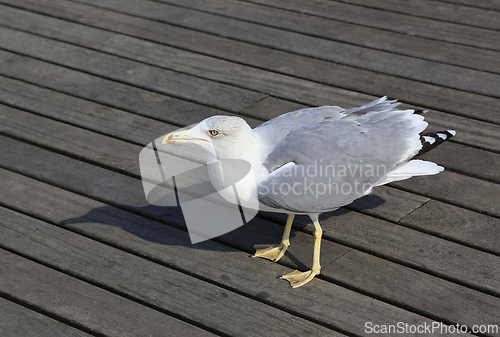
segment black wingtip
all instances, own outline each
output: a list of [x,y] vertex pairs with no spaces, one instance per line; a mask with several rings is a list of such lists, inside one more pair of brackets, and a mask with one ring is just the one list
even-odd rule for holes
[[435,132],[431,133],[428,133],[420,135],[420,139],[422,146],[422,148],[419,152],[415,157],[419,156],[429,151],[442,143],[447,140],[456,135],[456,131],[452,130],[446,130],[444,131]]

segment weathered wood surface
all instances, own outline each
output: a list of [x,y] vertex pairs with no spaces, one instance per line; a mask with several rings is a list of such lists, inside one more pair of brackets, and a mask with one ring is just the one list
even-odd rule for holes
[[[442,21],[458,23],[482,28],[493,29],[500,29],[500,21],[496,12],[488,10],[488,8],[462,6],[448,2],[428,0],[416,0],[407,3],[403,3],[398,1],[388,0],[381,2],[374,2],[366,0],[344,0],[340,2],[381,9],[387,11],[429,18]],[[484,6],[489,1],[483,1],[479,2],[471,2],[470,4],[477,6]]]
[[[429,323],[500,326],[500,113],[500,65],[498,5],[494,2],[416,0],[410,3],[396,0],[375,3],[364,0],[221,0],[201,1],[157,0],[0,0],[0,259],[0,336],[262,336],[266,335],[359,336],[401,336],[396,332],[384,334],[368,333],[365,323],[425,325]],[[240,115],[253,127],[284,112],[315,105],[357,106],[384,94],[402,100],[404,106],[428,109],[429,130],[456,129],[458,136],[422,157],[444,166],[448,170],[436,176],[415,178],[375,189],[373,194],[330,214],[323,214],[322,273],[313,283],[295,291],[276,276],[312,265],[313,228],[307,217],[298,217],[291,235],[291,248],[279,263],[249,258],[254,244],[280,242],[285,216],[263,212],[248,224],[213,240],[192,246],[179,208],[150,206],[144,198],[137,155],[145,145],[163,134],[216,114]],[[437,335],[431,333],[405,332],[405,336]],[[477,336],[500,336],[492,329]],[[198,181],[197,173],[191,173],[187,180]]]
[[66,322],[61,322],[35,311],[33,307],[28,308],[0,297],[0,332],[2,336],[25,336],[29,337],[48,336],[88,337],[93,336],[80,330],[74,328]]
[[[232,39],[220,37],[218,33],[212,34],[196,32],[211,24],[194,20],[188,22],[201,26],[184,28],[181,22],[171,22],[164,24],[165,18],[157,18],[161,14],[155,9],[146,11],[143,7],[133,6],[124,7],[121,1],[116,11],[105,11],[73,2],[55,0],[49,1],[36,1],[26,0],[21,3],[13,0],[5,0],[1,2],[16,6],[28,7],[37,12],[45,13],[111,31],[139,37],[143,39],[169,45],[173,44],[181,48],[255,67],[302,78],[307,78],[319,82],[350,90],[349,92],[332,88],[332,93],[322,99],[316,98],[311,92],[307,92],[308,101],[302,100],[302,102],[314,105],[327,105],[333,101],[344,107],[354,106],[367,101],[352,91],[366,93],[380,97],[391,91],[391,96],[410,103],[438,110],[471,116],[480,119],[500,122],[500,117],[493,111],[497,106],[497,100],[489,97],[421,83],[344,65],[282,51],[281,49],[269,48]],[[126,10],[138,16],[124,15],[118,12]],[[184,18],[174,16],[172,20]],[[223,26],[229,31],[232,27]],[[82,12],[89,13],[82,17]],[[334,54],[329,49],[327,54]],[[147,20],[142,17],[156,20]],[[478,111],[482,112],[479,116]]]

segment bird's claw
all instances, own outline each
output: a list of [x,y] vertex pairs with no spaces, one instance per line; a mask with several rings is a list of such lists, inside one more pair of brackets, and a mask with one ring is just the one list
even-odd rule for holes
[[256,250],[255,254],[251,256],[254,257],[259,257],[263,258],[268,259],[274,262],[278,261],[285,253],[289,245],[290,244],[282,243],[278,246],[272,245],[255,245],[254,247]]
[[297,288],[302,286],[314,279],[314,277],[320,273],[320,269],[316,270],[313,269],[305,272],[301,272],[297,270],[296,270],[288,274],[282,276],[279,278],[289,281],[292,288]]

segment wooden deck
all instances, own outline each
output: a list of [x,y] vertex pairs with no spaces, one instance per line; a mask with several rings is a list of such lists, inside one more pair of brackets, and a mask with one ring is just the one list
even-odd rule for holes
[[[500,336],[500,37],[500,5],[499,1],[445,0],[383,1],[353,0],[0,0],[0,336],[396,336]],[[279,263],[249,258],[254,244],[280,242],[285,217],[264,213],[243,227],[210,241],[191,245],[180,209],[147,205],[141,184],[138,157],[141,148],[159,136],[214,114],[239,115],[255,126],[277,115],[305,106],[338,105],[349,109],[384,95],[404,102],[406,107],[425,108],[430,130],[456,129],[457,136],[423,156],[447,168],[442,174],[390,184],[345,208],[323,216],[322,273],[314,282],[294,291],[278,276],[312,264],[313,228],[306,217],[297,217],[289,251]],[[469,327],[469,333],[420,330],[434,322]],[[370,331],[399,323],[406,331]]]

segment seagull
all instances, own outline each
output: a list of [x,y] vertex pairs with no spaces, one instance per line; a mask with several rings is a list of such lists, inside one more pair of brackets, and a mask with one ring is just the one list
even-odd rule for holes
[[[259,210],[283,213],[288,215],[281,243],[277,245],[255,245],[256,253],[252,256],[278,261],[285,253],[290,244],[289,238],[295,214],[308,215],[314,224],[314,248],[312,269],[305,271],[295,271],[280,277],[290,282],[293,289],[309,283],[320,271],[320,250],[322,231],[319,221],[319,214],[338,209],[371,192],[374,187],[416,176],[433,175],[441,172],[444,168],[434,163],[414,158],[438,145],[456,134],[453,130],[421,134],[428,124],[420,114],[411,109],[398,110],[400,103],[385,96],[363,106],[347,109],[336,106],[324,106],[298,110],[281,115],[264,123],[253,129],[241,117],[227,116],[215,116],[205,119],[189,130],[169,133],[163,138],[163,144],[194,143],[207,151],[207,164],[220,160],[242,160],[250,164],[250,171],[240,182],[245,188],[236,195],[220,195],[229,202],[255,199]],[[208,171],[213,186],[225,186],[224,177]],[[226,194],[237,193],[232,189],[224,189]]]

